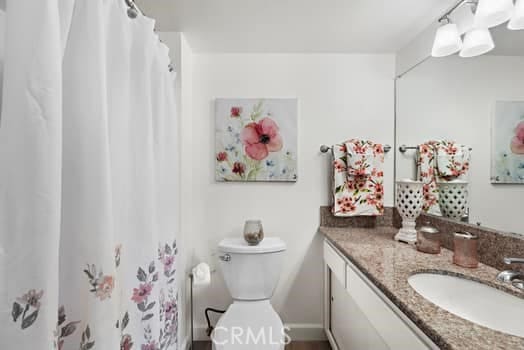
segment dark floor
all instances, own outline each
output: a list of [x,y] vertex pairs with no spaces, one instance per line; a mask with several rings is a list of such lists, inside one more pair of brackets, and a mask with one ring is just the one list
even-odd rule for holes
[[[311,342],[293,342],[286,346],[286,350],[332,350],[328,342],[316,341]],[[193,350],[212,350],[211,342],[195,342],[195,346]]]

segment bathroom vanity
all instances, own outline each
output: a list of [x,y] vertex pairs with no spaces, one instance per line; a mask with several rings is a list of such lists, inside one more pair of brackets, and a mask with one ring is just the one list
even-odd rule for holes
[[[452,252],[445,249],[439,255],[429,255],[418,252],[411,246],[396,242],[392,238],[396,231],[395,227],[359,228],[347,227],[343,228],[321,227],[320,231],[325,238],[323,245],[324,275],[324,327],[333,349],[345,350],[358,349],[397,349],[401,350],[434,349],[524,349],[524,338],[503,333],[484,327],[455,315],[431,303],[413,289],[407,281],[411,276],[421,273],[434,273],[460,277],[479,282],[517,297],[524,298],[524,292],[497,281],[496,276],[499,271],[481,263],[477,269],[465,269],[452,264]],[[483,307],[482,302],[478,307]]]

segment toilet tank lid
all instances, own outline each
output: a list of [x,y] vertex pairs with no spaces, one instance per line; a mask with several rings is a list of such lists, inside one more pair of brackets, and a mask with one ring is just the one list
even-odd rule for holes
[[286,246],[285,242],[281,239],[277,237],[266,237],[259,244],[255,246],[251,246],[242,238],[225,238],[220,242],[218,247],[220,251],[227,253],[250,254],[274,253],[286,250]]

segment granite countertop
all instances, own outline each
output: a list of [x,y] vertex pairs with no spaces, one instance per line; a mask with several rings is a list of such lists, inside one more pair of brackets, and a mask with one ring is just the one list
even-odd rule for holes
[[417,293],[408,283],[408,279],[411,275],[422,272],[433,272],[459,276],[484,283],[512,294],[524,299],[524,292],[509,285],[498,282],[495,278],[499,271],[481,263],[477,269],[466,269],[452,264],[452,252],[444,248],[438,256],[417,252],[414,247],[393,240],[393,236],[398,230],[391,227],[363,228],[342,228],[320,227],[320,232],[354,264],[437,345],[442,349],[524,349],[524,338],[508,335],[476,324],[452,314],[430,302]]

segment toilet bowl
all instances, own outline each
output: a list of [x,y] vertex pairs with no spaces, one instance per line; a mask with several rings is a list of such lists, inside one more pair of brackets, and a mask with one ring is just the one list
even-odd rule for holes
[[283,350],[288,339],[282,322],[279,316],[273,308],[270,301],[279,280],[283,256],[286,246],[281,239],[273,237],[267,237],[258,246],[251,246],[242,238],[228,238],[221,241],[218,247],[220,254],[220,266],[227,286],[234,301],[219,320],[211,336],[213,346],[213,350]]

